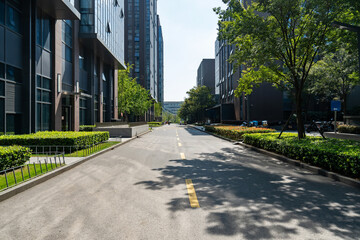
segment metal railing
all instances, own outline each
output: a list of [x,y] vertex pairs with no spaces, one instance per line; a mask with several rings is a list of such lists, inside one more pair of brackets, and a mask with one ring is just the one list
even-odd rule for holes
[[[16,185],[20,183],[38,176],[56,169],[65,165],[65,157],[64,152],[60,154],[54,155],[50,157],[48,155],[45,159],[31,162],[31,159],[27,164],[20,166],[14,167],[4,170],[0,171],[0,176],[5,178],[6,185],[5,189],[3,186],[0,190],[4,190]],[[13,184],[9,181],[13,179]]]
[[88,156],[95,152],[99,151],[101,148],[101,144],[104,142],[100,142],[100,143],[88,145],[80,146],[68,146],[56,145],[58,146],[50,145],[40,146],[36,145],[32,145],[24,146],[29,148],[32,150],[32,154],[35,155],[40,155],[41,157],[55,155],[64,153],[64,154],[68,155],[75,154],[71,157],[83,157]]

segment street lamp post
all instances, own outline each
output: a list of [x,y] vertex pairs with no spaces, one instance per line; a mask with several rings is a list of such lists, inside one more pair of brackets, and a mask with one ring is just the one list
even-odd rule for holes
[[360,72],[360,27],[340,22],[335,21],[334,23],[333,21],[333,26],[338,27],[340,29],[342,29],[350,31],[355,32],[357,33],[358,43],[358,50],[359,70]]

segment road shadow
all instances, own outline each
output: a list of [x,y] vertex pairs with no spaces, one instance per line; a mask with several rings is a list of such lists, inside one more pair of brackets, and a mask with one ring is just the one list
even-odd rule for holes
[[[278,165],[287,165],[278,161],[268,160],[262,155],[243,150],[238,151],[231,148],[223,148],[220,152],[206,153],[199,153],[196,158],[183,160],[170,160],[173,164],[166,167],[152,170],[162,173],[160,177],[155,181],[138,182],[137,185],[143,185],[146,189],[153,190],[170,189],[178,185],[185,185],[185,179],[192,179],[195,187],[201,208],[208,212],[207,221],[208,225],[206,231],[211,234],[221,236],[232,236],[240,234],[247,239],[271,239],[275,238],[288,239],[301,236],[301,228],[310,231],[314,234],[321,234],[325,229],[340,238],[355,239],[360,235],[360,190],[351,187],[340,185],[334,187],[334,183],[328,180],[323,181],[306,171],[300,169],[290,170],[286,168],[278,168]],[[168,203],[169,211],[175,212],[190,209],[188,197],[185,193],[183,198],[174,198]]]
[[187,132],[194,136],[204,136],[204,135],[208,136],[209,134],[206,133],[199,130],[195,129],[192,127],[188,127],[184,128]]

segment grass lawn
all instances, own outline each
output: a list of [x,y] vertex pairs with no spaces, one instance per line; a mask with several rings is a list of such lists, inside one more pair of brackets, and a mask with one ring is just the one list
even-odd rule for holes
[[[55,163],[51,163],[53,164],[41,164],[41,168],[39,164],[35,164],[35,169],[33,163],[28,165],[29,169],[28,171],[28,168],[26,164],[23,168],[23,177],[22,177],[21,169],[19,169],[15,170],[15,175],[17,183],[23,182],[23,178],[24,176],[25,181],[31,178],[35,177],[35,170],[36,168],[36,172],[38,176],[42,174],[52,170],[56,168]],[[11,186],[15,185],[15,180],[12,170],[11,172],[7,172],[7,178],[9,186]],[[1,174],[0,177],[0,190],[7,188],[5,174]],[[57,165],[59,168],[59,164],[57,161]],[[30,176],[29,174],[29,170],[30,170]]]
[[[77,151],[76,151],[72,153],[65,154],[65,157],[86,157],[91,155],[100,151],[111,147],[121,142],[113,141],[109,141],[104,143],[99,144],[92,148],[85,149]],[[39,154],[33,154],[32,157],[40,157],[45,156],[47,155]]]

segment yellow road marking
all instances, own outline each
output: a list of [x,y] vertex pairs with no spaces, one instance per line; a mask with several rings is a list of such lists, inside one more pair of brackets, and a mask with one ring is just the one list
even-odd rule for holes
[[185,154],[184,153],[180,153],[181,159],[185,160]]
[[183,145],[180,143],[178,143],[178,146],[181,147]]
[[192,208],[200,208],[200,207],[197,197],[196,192],[191,179],[186,179],[186,184],[188,192],[190,204]]
[[181,141],[179,140],[181,139],[177,138],[178,141]]

